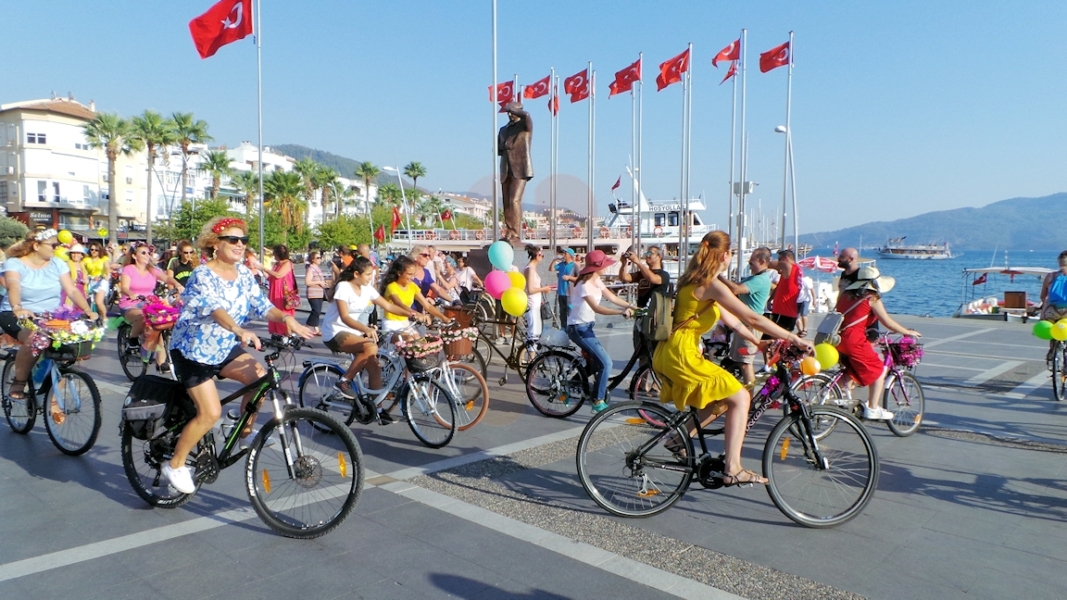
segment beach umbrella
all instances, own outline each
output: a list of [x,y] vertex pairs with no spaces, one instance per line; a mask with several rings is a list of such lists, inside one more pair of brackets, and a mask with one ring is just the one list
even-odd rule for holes
[[798,265],[805,269],[813,269],[827,273],[835,273],[839,268],[836,262],[829,258],[818,256],[810,256],[796,262]]

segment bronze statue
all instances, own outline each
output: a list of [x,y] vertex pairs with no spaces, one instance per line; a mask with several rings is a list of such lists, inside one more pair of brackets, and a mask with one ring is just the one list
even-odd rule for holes
[[531,145],[533,125],[531,116],[524,110],[521,102],[511,102],[503,107],[509,118],[509,122],[498,131],[498,154],[500,158],[500,171],[505,228],[501,238],[514,244],[521,243],[522,198],[526,184],[533,176],[533,168],[531,154]]

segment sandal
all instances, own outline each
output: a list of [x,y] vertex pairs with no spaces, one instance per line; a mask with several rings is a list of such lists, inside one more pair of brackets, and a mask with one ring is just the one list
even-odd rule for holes
[[62,425],[65,421],[66,416],[64,411],[60,408],[57,401],[53,400],[51,404],[50,411],[51,417],[53,421],[56,425]]
[[[26,400],[25,388],[28,383],[28,380],[21,380],[13,379],[10,384],[7,396],[12,399],[19,400]],[[13,388],[17,386],[21,389],[18,391],[14,391]]]
[[663,443],[664,448],[671,453],[677,458],[684,460],[686,452],[685,443],[673,434],[667,438]]
[[797,332],[797,334],[800,338],[804,338],[808,335],[806,334],[808,333],[806,329],[802,329]]
[[767,485],[769,480],[750,470],[744,469],[732,475],[724,475],[722,480],[725,487],[731,487],[735,486],[756,484]]

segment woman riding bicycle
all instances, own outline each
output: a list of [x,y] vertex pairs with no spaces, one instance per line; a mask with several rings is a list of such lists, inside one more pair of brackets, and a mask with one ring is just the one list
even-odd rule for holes
[[[741,466],[741,454],[751,398],[749,393],[737,379],[718,365],[704,358],[701,351],[701,337],[713,328],[720,319],[751,343],[758,344],[759,338],[750,328],[810,349],[810,343],[783,329],[765,317],[752,311],[717,277],[729,267],[729,258],[732,254],[729,236],[723,231],[712,231],[705,235],[680,279],[675,302],[672,333],[669,339],[659,343],[653,356],[653,368],[662,379],[661,402],[673,402],[680,411],[690,406],[697,408],[697,417],[702,428],[720,415],[726,413],[724,428],[725,461],[724,482],[728,486],[752,483],[766,484],[768,480]],[[668,439],[665,444],[670,450],[679,440]]]
[[167,363],[166,349],[157,347],[158,333],[150,328],[146,334],[145,319],[143,309],[147,302],[142,298],[153,295],[158,280],[181,291],[185,288],[168,274],[152,264],[152,248],[146,244],[138,243],[133,247],[129,256],[129,263],[123,268],[119,284],[120,299],[119,307],[123,312],[123,317],[131,326],[129,345],[132,348],[142,347],[141,338],[144,334],[143,350],[156,354],[157,366]]
[[200,264],[197,258],[197,251],[191,242],[186,240],[181,240],[177,246],[177,254],[168,262],[167,269],[167,274],[184,287],[194,268]]
[[[255,282],[251,272],[241,264],[248,241],[246,225],[242,220],[230,217],[217,217],[204,224],[197,241],[200,250],[211,252],[212,260],[194,269],[182,297],[183,307],[172,333],[171,355],[176,373],[196,406],[197,415],[182,431],[171,460],[163,466],[162,472],[175,489],[183,493],[194,493],[196,488],[191,470],[185,463],[190,451],[221,417],[220,397],[212,377],[223,376],[246,386],[267,375],[265,368],[244,350],[243,346],[260,347],[259,337],[241,327],[250,320],[265,317],[269,322],[284,323],[289,331],[305,338],[312,338],[312,332],[293,317],[274,307]],[[252,432],[252,418],[240,435],[247,438]],[[255,392],[243,396],[242,411]]]
[[[11,383],[8,394],[11,398],[25,399],[25,387],[36,358],[27,342],[33,331],[19,327],[19,319],[31,318],[38,313],[53,311],[61,307],[61,293],[65,293],[91,320],[98,318],[72,280],[67,264],[55,256],[55,249],[59,244],[57,231],[53,229],[31,232],[25,238],[8,248],[3,269],[8,293],[0,305],[0,329],[17,340],[21,345],[16,353],[14,378]],[[60,425],[66,416],[53,401],[51,413],[56,423]]]
[[[445,315],[436,309],[433,305],[423,294],[415,280],[424,275],[424,268],[406,256],[399,256],[390,266],[380,284],[380,294],[390,302],[395,305],[406,308],[413,307],[416,301],[423,308],[425,312],[442,321],[451,321]],[[394,334],[406,330],[410,323],[408,316],[386,312],[385,317],[382,322],[382,330],[387,333]]]

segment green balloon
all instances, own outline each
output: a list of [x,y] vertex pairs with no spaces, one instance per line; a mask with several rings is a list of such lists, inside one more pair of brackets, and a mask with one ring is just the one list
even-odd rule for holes
[[1053,323],[1042,320],[1035,323],[1032,331],[1034,336],[1043,340],[1052,340],[1052,331]]

